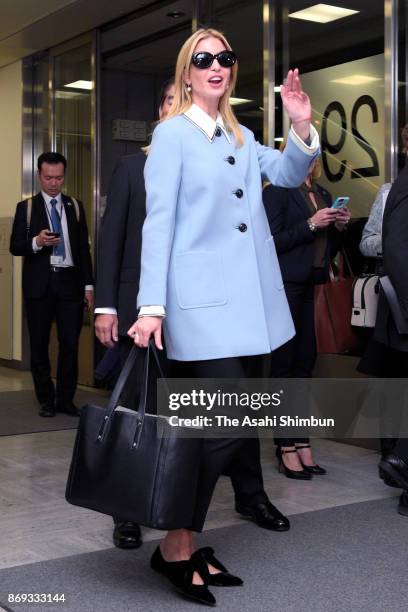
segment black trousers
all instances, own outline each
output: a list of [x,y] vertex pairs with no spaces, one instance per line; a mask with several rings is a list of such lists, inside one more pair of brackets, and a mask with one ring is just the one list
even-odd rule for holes
[[[78,287],[73,269],[68,269],[58,272],[51,272],[50,279],[46,294],[42,297],[37,299],[26,299],[25,303],[31,351],[31,368],[36,396],[40,404],[45,404],[53,405],[55,400],[61,404],[71,404],[76,390],[78,375],[78,347],[83,318],[84,301],[83,296],[78,294]],[[51,327],[54,320],[56,321],[58,341],[58,359],[56,385],[56,390],[52,381],[49,355],[49,343]]]
[[[202,457],[197,490],[196,507],[192,525],[185,527],[198,532],[202,530],[216,484],[221,474],[229,475],[234,489],[236,501],[243,504],[264,502],[268,500],[263,485],[262,472],[260,460],[260,447],[258,438],[245,439],[231,438],[205,438],[202,443]],[[190,362],[173,362],[172,373],[173,377],[196,378],[248,378],[248,369],[251,363],[251,357],[246,358],[231,358]]]
[[[285,283],[285,290],[294,324],[296,334],[293,338],[273,352],[271,358],[271,377],[278,378],[311,378],[316,359],[317,352],[315,332],[314,313],[314,283],[310,281],[305,283]],[[308,438],[291,439],[287,438],[280,438],[275,440],[279,446],[293,446],[295,442],[300,443],[308,443]]]

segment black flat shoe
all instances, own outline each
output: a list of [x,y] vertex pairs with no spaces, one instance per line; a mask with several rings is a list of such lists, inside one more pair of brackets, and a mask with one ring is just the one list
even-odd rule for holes
[[379,469],[398,485],[401,488],[407,490],[408,488],[408,465],[401,459],[392,453],[390,453],[380,461],[379,465]]
[[382,479],[385,485],[396,488],[400,488],[400,487],[391,477],[387,475],[385,471],[379,466],[378,471],[379,469],[379,475],[380,479]]
[[244,517],[254,521],[259,526],[263,528],[279,532],[288,531],[290,528],[290,524],[289,519],[280,512],[271,502],[267,501],[268,502],[254,504],[246,506],[237,502],[235,506],[236,511]]
[[[207,587],[209,583],[209,574],[206,561],[200,550],[197,551],[187,560],[172,562],[165,561],[161,552],[160,547],[157,547],[153,554],[150,563],[152,569],[169,579],[178,592],[185,597],[192,600],[205,605],[212,606],[216,606],[216,600]],[[192,583],[193,576],[194,572],[198,572],[204,583],[203,585],[196,585]]]
[[398,508],[398,512],[400,515],[407,516],[408,518],[408,491],[404,491],[401,495],[399,499]]
[[200,551],[207,563],[212,565],[221,572],[214,574],[209,573],[208,581],[210,585],[221,587],[235,587],[243,585],[243,580],[235,575],[230,574],[226,568],[214,555],[214,550],[210,547],[205,547],[198,550]]
[[139,525],[135,523],[131,522],[116,522],[113,533],[113,542],[116,547],[123,549],[133,549],[138,548],[142,545],[141,532]]
[[296,452],[296,449],[290,450],[284,450],[278,446],[276,449],[276,455],[278,459],[278,471],[283,474],[288,478],[299,480],[309,480],[312,478],[312,474],[304,469],[300,470],[292,470],[284,464],[282,456],[283,454]]
[[56,412],[52,404],[48,404],[44,403],[45,404],[42,404],[38,414],[39,414],[40,417],[49,418],[54,417],[56,416]]

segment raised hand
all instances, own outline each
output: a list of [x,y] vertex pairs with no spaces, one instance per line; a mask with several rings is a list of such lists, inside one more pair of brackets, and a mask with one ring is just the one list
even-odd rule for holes
[[293,125],[293,128],[302,139],[307,140],[310,135],[310,123],[312,110],[310,100],[307,94],[303,91],[299,75],[299,69],[289,70],[283,85],[281,87],[281,96],[283,105]]

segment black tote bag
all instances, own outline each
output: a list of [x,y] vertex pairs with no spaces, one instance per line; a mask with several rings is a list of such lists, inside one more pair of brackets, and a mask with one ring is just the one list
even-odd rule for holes
[[150,354],[154,354],[158,366],[161,371],[155,345],[151,341],[144,355],[144,369],[138,412],[117,406],[122,389],[131,371],[140,350],[133,347],[117,382],[107,407],[88,405],[82,407],[66,489],[66,498],[69,503],[157,529],[168,529],[187,528],[191,525],[196,502],[196,493],[201,454],[201,439],[176,437],[166,418],[145,413],[147,396]]

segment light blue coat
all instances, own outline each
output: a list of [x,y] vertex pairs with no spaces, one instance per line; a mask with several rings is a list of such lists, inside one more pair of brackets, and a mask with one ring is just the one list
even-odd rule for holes
[[[285,293],[275,248],[262,202],[262,178],[278,186],[295,187],[301,184],[316,153],[303,151],[290,136],[283,154],[255,142],[253,133],[241,125],[245,143],[240,148],[229,142],[224,133],[210,140],[200,128],[183,114],[157,125],[145,167],[146,202],[147,214],[143,229],[141,272],[138,305],[164,305],[166,309],[164,332],[168,357],[177,360],[202,360],[269,353],[293,337],[295,332]],[[235,164],[227,162],[230,156],[234,156]],[[241,198],[235,192],[240,189],[244,192]]]

